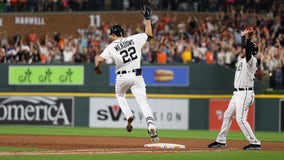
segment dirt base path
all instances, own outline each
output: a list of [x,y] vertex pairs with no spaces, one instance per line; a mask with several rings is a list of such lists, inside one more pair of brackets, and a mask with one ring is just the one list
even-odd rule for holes
[[[113,137],[80,136],[45,136],[23,135],[0,135],[0,147],[14,147],[29,148],[33,148],[48,149],[43,151],[23,152],[0,152],[0,155],[14,155],[47,154],[104,154],[127,153],[152,153],[175,152],[197,152],[214,151],[217,149],[210,149],[206,146],[213,141],[212,140],[190,139],[160,139],[160,143],[171,143],[182,144],[187,147],[184,149],[154,149],[144,148],[144,144],[151,143],[149,138],[135,138]],[[284,142],[262,142],[262,150],[277,151],[284,151]],[[226,148],[218,149],[217,150],[229,151],[230,150],[242,150],[243,146],[247,145],[249,143],[246,141],[228,141],[228,145]]]

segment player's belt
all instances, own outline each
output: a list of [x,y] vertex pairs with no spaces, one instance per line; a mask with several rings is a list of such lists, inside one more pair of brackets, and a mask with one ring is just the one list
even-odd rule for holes
[[253,88],[251,87],[249,88],[234,88],[234,91],[242,91],[249,90],[253,90]]
[[140,67],[139,69],[135,69],[127,71],[125,70],[120,71],[116,72],[117,75],[131,73],[136,73],[136,76],[138,76],[142,75],[142,70]]

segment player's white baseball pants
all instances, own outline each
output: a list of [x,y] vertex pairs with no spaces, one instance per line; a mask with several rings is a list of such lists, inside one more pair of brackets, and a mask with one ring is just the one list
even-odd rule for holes
[[250,143],[251,144],[258,144],[260,145],[261,143],[255,136],[248,122],[247,121],[247,117],[249,109],[249,106],[254,103],[254,91],[250,91],[243,90],[245,91],[234,91],[233,95],[229,103],[227,110],[225,111],[221,129],[217,137],[216,141],[220,143],[226,143],[226,137],[231,125],[234,115],[235,117],[237,122],[241,130],[247,139]]
[[130,118],[128,117],[133,117],[133,114],[129,106],[125,96],[126,96],[126,92],[130,89],[140,107],[140,108],[143,113],[144,117],[147,121],[148,126],[148,129],[155,128],[156,130],[156,127],[153,120],[153,114],[151,109],[147,101],[146,90],[145,85],[146,87],[144,80],[142,76],[136,76],[135,73],[129,73],[125,74],[121,74],[116,76],[116,84],[115,88],[116,96],[117,99],[121,109],[124,114],[126,119]]

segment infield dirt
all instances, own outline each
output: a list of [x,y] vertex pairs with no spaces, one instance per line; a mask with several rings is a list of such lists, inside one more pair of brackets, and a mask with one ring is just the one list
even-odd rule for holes
[[[92,154],[101,153],[105,154],[124,153],[151,153],[174,152],[204,152],[217,151],[242,150],[243,146],[247,145],[249,143],[246,141],[236,141],[230,140],[226,143],[229,145],[225,148],[217,149],[210,149],[206,146],[213,141],[212,140],[194,139],[175,139],[161,138],[159,142],[166,143],[171,143],[182,144],[187,147],[184,149],[162,149],[144,148],[144,144],[151,143],[149,138],[138,138],[116,137],[108,137],[86,136],[48,136],[26,135],[0,135],[0,146],[3,147],[37,148],[42,149],[46,149],[44,150],[35,151],[31,152],[0,152],[0,155],[10,155],[15,154],[20,155],[43,154]],[[275,151],[284,151],[284,142],[262,142],[262,150]]]

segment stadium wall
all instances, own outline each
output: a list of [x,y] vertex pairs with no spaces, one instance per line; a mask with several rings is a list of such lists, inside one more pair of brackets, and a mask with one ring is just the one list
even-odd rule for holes
[[[105,24],[110,25],[119,24],[125,27],[129,28],[133,31],[135,31],[136,27],[140,27],[141,22],[143,22],[143,17],[141,16],[139,11],[111,11],[107,12],[60,12],[38,13],[1,13],[0,18],[0,28],[3,33],[6,32],[11,41],[15,34],[20,34],[23,38],[27,38],[28,34],[32,31],[36,33],[40,37],[44,38],[48,34],[49,36],[53,36],[55,32],[59,33],[63,36],[68,35],[78,36],[78,33],[82,32],[92,26],[100,27]],[[182,20],[188,21],[186,20],[191,16],[205,17],[210,14],[182,12],[158,12],[153,12],[152,19],[152,23],[156,23],[158,19],[166,14],[177,17],[176,18],[177,23]]]
[[[61,64],[38,65],[32,64],[28,65],[20,64],[11,65],[5,64],[0,64],[0,71],[1,75],[0,82],[0,118],[1,124],[53,125],[99,127],[98,123],[107,124],[103,127],[124,127],[124,120],[119,110],[117,110],[117,104],[114,93],[114,85],[115,79],[114,66],[110,65],[103,65],[103,75],[96,75],[93,71],[93,64]],[[147,86],[148,95],[151,106],[154,108],[155,115],[161,125],[168,129],[167,126],[178,129],[206,129],[215,130],[217,126],[221,124],[221,117],[231,97],[232,91],[234,71],[217,65],[193,64],[182,64],[174,66],[164,65],[143,65],[143,72]],[[284,95],[264,95],[260,93],[265,90],[266,86],[259,82],[256,82],[256,103],[251,109],[250,122],[255,130],[262,131],[283,131],[283,120],[282,109]],[[158,70],[167,70],[173,72],[173,76],[170,80],[164,81],[155,81],[155,72]],[[140,116],[139,125],[143,128],[143,120],[138,110],[135,110],[138,120]],[[132,105],[138,107],[131,93],[127,93]]]

